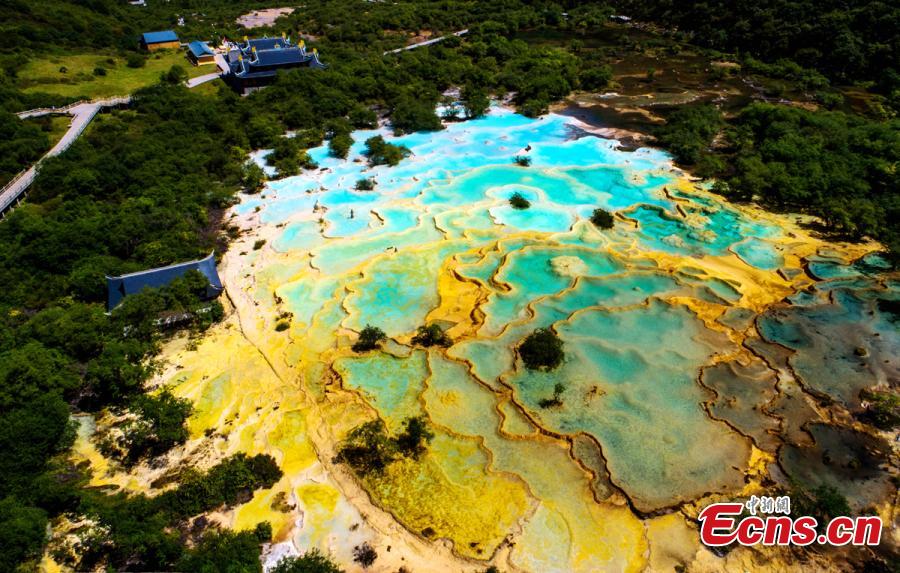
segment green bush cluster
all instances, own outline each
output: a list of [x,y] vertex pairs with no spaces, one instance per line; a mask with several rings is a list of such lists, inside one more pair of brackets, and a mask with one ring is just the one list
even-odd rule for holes
[[267,157],[267,161],[276,168],[280,177],[285,177],[298,174],[303,169],[311,169],[317,167],[316,163],[310,158],[306,150],[301,147],[301,141],[296,137],[277,137],[274,141],[272,153]]
[[[247,456],[240,454],[223,460],[205,472],[189,470],[178,487],[155,497],[122,493],[108,494],[96,489],[79,489],[80,477],[74,472],[62,468],[51,476],[43,493],[55,506],[96,519],[103,531],[94,544],[82,548],[77,569],[88,570],[103,562],[107,567],[143,570],[220,570],[261,571],[259,559],[260,544],[271,537],[271,526],[262,523],[252,530],[239,532],[208,530],[194,549],[185,549],[174,527],[190,517],[249,497],[255,489],[271,487],[282,475],[270,456]],[[4,506],[0,502],[0,520]],[[234,569],[224,565],[235,563]]]
[[514,192],[508,199],[510,206],[517,210],[523,210],[528,209],[531,205],[530,201],[520,192]]
[[424,417],[412,417],[404,420],[404,430],[395,437],[390,437],[383,421],[379,419],[367,422],[351,430],[340,446],[336,461],[347,464],[357,475],[364,476],[381,473],[389,464],[401,457],[417,459],[426,451],[427,445],[435,436],[430,430]]
[[[146,456],[159,456],[175,446],[184,443],[189,436],[185,423],[193,409],[190,401],[175,396],[166,388],[154,395],[141,394],[132,398],[127,410],[137,418],[130,419],[118,429],[122,431],[119,447],[124,453],[123,461],[131,465]],[[117,455],[114,449],[113,455]]]
[[675,157],[677,162],[688,165],[696,165],[704,155],[710,152],[709,148],[715,135],[724,127],[724,121],[720,112],[714,105],[708,104],[681,107],[669,115],[666,124],[657,131],[656,135],[658,139]]
[[452,341],[442,328],[437,324],[431,324],[426,326],[420,326],[411,340],[413,344],[426,347],[437,346],[446,347],[451,345]]
[[338,567],[329,557],[323,554],[318,549],[314,548],[305,552],[302,556],[294,557],[287,557],[279,561],[270,571],[270,573],[343,573],[343,570]]
[[900,218],[900,188],[893,165],[900,161],[900,121],[878,122],[837,112],[814,112],[797,108],[767,104],[752,104],[743,110],[734,121],[729,136],[732,147],[731,169],[725,173],[723,182],[716,189],[737,200],[757,200],[773,209],[805,211],[820,216],[829,231],[852,237],[871,236],[887,244],[895,259],[900,249],[900,228],[895,224]]
[[382,136],[374,136],[366,140],[366,149],[364,153],[368,159],[370,165],[384,165],[395,166],[403,159],[407,157],[410,153],[409,149],[403,146],[387,143]]
[[886,390],[884,391],[866,390],[861,393],[860,397],[869,404],[861,416],[863,420],[882,430],[890,431],[900,426],[900,397],[894,392]]
[[175,517],[182,518],[198,514],[209,509],[237,504],[242,495],[261,488],[270,488],[281,478],[282,473],[274,459],[266,454],[259,454],[251,457],[239,452],[205,472],[200,472],[190,469],[185,471],[179,478],[179,487],[165,492],[156,498],[159,504]]
[[815,517],[819,525],[820,532],[834,517],[851,515],[851,510],[845,496],[835,486],[828,484],[823,484],[812,486],[794,481],[788,494],[791,499],[791,514]]
[[375,181],[371,178],[361,178],[357,180],[355,185],[355,189],[359,191],[368,191],[373,190],[375,186]]
[[38,125],[19,120],[17,116],[4,110],[0,109],[0,186],[11,180],[14,176],[40,158],[50,148],[50,142],[48,136]]
[[367,324],[360,333],[360,334],[356,342],[352,345],[352,349],[356,352],[364,352],[376,349],[387,338],[385,334],[380,328]]
[[552,370],[560,365],[564,357],[563,342],[553,330],[546,328],[541,328],[534,331],[523,340],[518,347],[518,352],[526,367],[533,370]]
[[608,211],[601,208],[597,208],[592,212],[591,221],[597,228],[604,229],[611,229],[614,225],[614,216]]

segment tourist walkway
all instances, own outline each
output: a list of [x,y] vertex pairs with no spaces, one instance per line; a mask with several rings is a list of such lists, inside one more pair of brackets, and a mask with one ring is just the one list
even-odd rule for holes
[[459,37],[468,33],[469,29],[464,29],[449,35],[439,37],[409,45],[404,47],[384,52],[383,56],[390,54],[394,54],[437,43],[452,37]]
[[19,203],[30,185],[37,175],[41,164],[46,158],[58,155],[67,150],[81,134],[93,118],[103,108],[129,104],[131,97],[127,96],[91,101],[85,101],[77,102],[61,108],[41,108],[18,113],[18,117],[22,119],[47,115],[55,115],[64,114],[73,116],[69,129],[57,143],[37,162],[33,166],[19,174],[0,189],[0,216],[5,216],[6,212]]
[[217,79],[221,77],[221,71],[216,72],[192,78],[187,81],[186,84],[188,88],[193,88],[200,85]]
[[[91,101],[82,100],[62,107],[40,108],[16,113],[20,119],[24,119],[49,115],[72,115],[73,119],[68,130],[56,145],[31,167],[21,172],[0,189],[0,217],[5,217],[6,213],[18,204],[37,175],[41,162],[47,158],[61,154],[78,138],[93,118],[103,108],[129,104],[131,99],[129,95]],[[216,63],[219,71],[190,79],[185,83],[189,89],[219,78],[228,68],[227,63],[221,54],[216,54]]]

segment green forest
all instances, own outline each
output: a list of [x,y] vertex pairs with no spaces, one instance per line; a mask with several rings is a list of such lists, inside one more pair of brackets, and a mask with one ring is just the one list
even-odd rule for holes
[[[822,217],[825,232],[851,238],[873,236],[900,253],[900,183],[897,171],[900,142],[899,7],[875,2],[844,3],[776,0],[752,3],[615,1],[611,3],[498,1],[492,3],[402,0],[394,3],[367,3],[364,11],[349,0],[315,2],[260,33],[310,34],[330,68],[319,73],[300,70],[280,75],[275,85],[243,99],[224,87],[213,93],[192,92],[178,82],[178,70],[137,93],[129,109],[102,114],[65,154],[45,162],[26,202],[0,223],[0,443],[0,571],[31,570],[43,552],[47,522],[66,513],[88,516],[107,533],[86,556],[87,563],[132,570],[206,570],[259,571],[259,545],[272,535],[266,523],[246,532],[210,532],[197,544],[183,542],[189,519],[209,509],[233,504],[246,492],[271,486],[281,475],[272,458],[235,456],[200,474],[185,467],[176,489],[156,498],[110,494],[84,487],[87,478],[65,456],[75,437],[71,413],[127,410],[147,422],[149,430],[130,432],[125,443],[110,444],[123,464],[135,464],[181,443],[190,406],[164,393],[144,395],[144,384],[155,372],[154,356],[165,333],[152,324],[161,312],[193,310],[201,303],[197,276],[132,297],[108,316],[105,312],[105,277],[194,258],[224,249],[232,231],[222,217],[241,189],[258,190],[262,175],[242,166],[252,148],[276,147],[278,166],[289,171],[309,166],[305,150],[331,136],[332,153],[346,153],[352,128],[372,127],[380,115],[389,115],[397,132],[442,129],[434,108],[449,88],[460,88],[467,116],[483,113],[488,96],[515,93],[513,104],[533,117],[576,90],[602,90],[614,79],[610,67],[616,54],[575,44],[556,48],[520,39],[520,32],[585,38],[604,36],[612,14],[625,13],[660,28],[660,42],[690,42],[731,56],[758,71],[809,86],[820,83],[866,90],[882,103],[879,115],[755,102],[727,115],[710,103],[664,110],[669,122],[654,134],[679,162],[717,180],[716,190],[735,200],[755,200],[773,209],[805,211]],[[0,50],[0,178],[7,179],[39,157],[50,146],[44,131],[17,119],[13,112],[67,101],[57,96],[22,92],[16,88],[16,72],[27,60],[74,49],[107,49],[126,56],[136,53],[139,32],[174,27],[179,16],[186,16],[181,38],[236,37],[236,15],[274,2],[179,0],[138,8],[113,0],[6,2],[0,28],[7,38]],[[384,57],[381,52],[404,45],[410,36],[423,30],[446,32],[468,27],[471,33],[427,48]],[[372,140],[369,161],[390,163],[402,157],[404,150]],[[200,331],[223,313],[219,304],[209,318],[185,326]],[[326,559],[314,556],[322,568],[295,570],[332,571]],[[289,144],[281,135],[289,129],[299,133]]]
[[731,2],[720,0],[701,2],[686,2],[675,0],[621,0],[615,3],[618,9],[632,17],[657,23],[663,28],[679,31],[688,36],[691,42],[726,52],[749,54],[768,62],[789,61],[806,68],[817,70],[836,81],[847,83],[858,80],[873,82],[891,97],[895,106],[900,94],[900,7],[896,3],[868,0],[849,2],[830,0],[763,0],[756,2]]

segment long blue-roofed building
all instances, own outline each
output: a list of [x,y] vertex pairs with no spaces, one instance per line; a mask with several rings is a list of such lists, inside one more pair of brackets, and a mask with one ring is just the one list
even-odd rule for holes
[[273,83],[279,71],[303,67],[323,70],[327,66],[320,61],[317,50],[308,51],[303,40],[296,45],[288,38],[283,36],[279,38],[261,38],[251,39],[245,38],[243,42],[233,45],[227,56],[229,69],[224,78],[233,88],[244,94]]
[[160,288],[183,276],[191,270],[196,270],[203,274],[209,281],[206,292],[207,298],[211,299],[217,297],[223,290],[223,285],[217,271],[214,253],[210,253],[207,257],[200,259],[158,268],[151,269],[113,277],[107,276],[108,299],[107,304],[107,310],[111,311],[120,304],[126,296],[139,293],[146,288]]

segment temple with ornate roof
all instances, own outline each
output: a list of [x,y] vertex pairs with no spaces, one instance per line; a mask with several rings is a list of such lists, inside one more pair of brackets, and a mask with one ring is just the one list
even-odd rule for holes
[[292,43],[290,39],[283,35],[279,38],[266,37],[253,39],[244,38],[243,42],[232,45],[226,57],[229,69],[224,78],[228,84],[240,93],[245,94],[268,85],[274,81],[279,71],[303,67],[322,69],[327,66],[319,60],[316,48],[308,52],[302,39],[298,44]]

